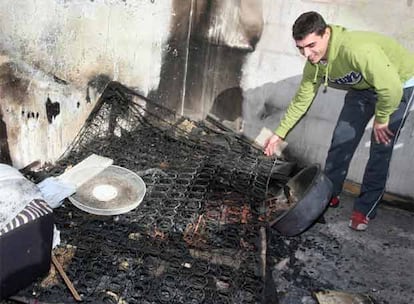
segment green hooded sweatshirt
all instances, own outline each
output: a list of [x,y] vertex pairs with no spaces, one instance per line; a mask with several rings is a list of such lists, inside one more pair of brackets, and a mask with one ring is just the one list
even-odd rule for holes
[[414,76],[414,55],[394,40],[383,35],[371,32],[349,31],[340,26],[330,25],[331,33],[328,49],[327,63],[312,64],[308,60],[305,65],[300,86],[278,127],[274,132],[283,139],[300,119],[308,109],[316,95],[322,82],[326,86],[330,85],[345,89],[374,89],[378,97],[375,112],[375,120],[380,123],[387,123],[391,114],[396,110],[402,98],[403,92],[403,83]]

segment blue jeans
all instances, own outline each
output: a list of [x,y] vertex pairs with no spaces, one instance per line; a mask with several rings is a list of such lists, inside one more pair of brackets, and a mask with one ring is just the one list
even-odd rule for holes
[[[375,107],[377,100],[376,93],[372,90],[350,90],[346,95],[344,105],[340,114],[337,124],[333,133],[331,145],[328,153],[325,165],[325,173],[333,184],[333,196],[339,195],[342,189],[344,181],[347,175],[351,159],[364,133],[367,124],[374,115]],[[365,169],[360,195],[355,201],[354,206],[354,210],[362,213],[371,218],[375,216],[375,210],[384,193],[394,144],[397,140],[400,131],[407,116],[413,97],[414,87],[404,89],[403,96],[398,108],[390,117],[389,124],[389,129],[395,134],[390,144],[382,144],[376,143],[373,132],[371,136],[370,153],[368,162]]]

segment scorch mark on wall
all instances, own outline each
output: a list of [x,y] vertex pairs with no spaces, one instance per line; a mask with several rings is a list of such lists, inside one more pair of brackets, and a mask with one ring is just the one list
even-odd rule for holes
[[10,97],[15,102],[21,104],[25,102],[27,98],[27,88],[29,84],[29,80],[18,77],[16,74],[19,70],[16,64],[9,62],[5,62],[0,67],[0,78],[1,88],[2,88],[0,98]]
[[34,118],[39,119],[40,114],[38,113],[40,112],[32,112],[28,111],[27,114],[25,110],[22,110],[21,113],[23,118],[28,118],[26,119]]
[[11,165],[12,165],[12,161],[10,155],[9,145],[8,142],[7,127],[6,123],[3,120],[3,115],[1,109],[0,110],[0,163],[5,163]]
[[56,116],[60,114],[60,103],[58,102],[52,102],[48,96],[45,106],[46,104],[46,110],[47,118],[49,123],[52,123],[53,119],[57,117]]

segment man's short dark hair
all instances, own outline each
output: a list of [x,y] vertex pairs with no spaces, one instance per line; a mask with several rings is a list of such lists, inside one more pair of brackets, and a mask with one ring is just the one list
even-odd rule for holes
[[296,20],[292,28],[293,37],[296,41],[304,39],[308,35],[312,33],[316,33],[317,35],[322,36],[325,32],[327,25],[323,18],[320,14],[316,12],[311,11],[301,14]]

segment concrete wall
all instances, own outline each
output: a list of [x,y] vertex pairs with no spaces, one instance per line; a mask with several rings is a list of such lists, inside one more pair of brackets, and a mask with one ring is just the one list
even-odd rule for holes
[[[414,51],[414,9],[412,0],[225,0],[89,0],[22,0],[18,1],[4,0],[0,2],[0,134],[0,160],[7,160],[6,150],[16,167],[21,167],[34,160],[53,161],[61,155],[78,131],[109,81],[118,81],[152,99],[191,117],[201,119],[211,112],[224,122],[236,128],[238,119],[243,116],[243,130],[248,136],[255,137],[263,125],[274,129],[299,84],[304,60],[298,53],[291,38],[291,24],[301,12],[315,9],[325,16],[328,22],[341,24],[350,28],[379,31],[393,36]],[[287,138],[291,152],[301,160],[323,164],[333,128],[341,107],[344,93],[330,88],[326,94],[320,93],[308,114]],[[414,197],[413,183],[413,139],[414,117],[409,117],[395,152],[388,187],[389,191]],[[367,156],[370,129],[368,129],[356,154],[348,177],[359,183]]]
[[0,54],[2,55],[0,65],[0,89],[2,121],[6,124],[8,148],[14,166],[21,167],[34,160],[53,161],[60,156],[78,132],[108,82],[119,81],[128,86],[136,88],[144,94],[158,87],[163,51],[169,46],[165,44],[168,37],[172,12],[172,1],[161,1],[139,0],[132,1],[110,0],[83,1],[75,0],[45,0],[39,1],[25,0],[19,1],[5,0],[0,2]]

